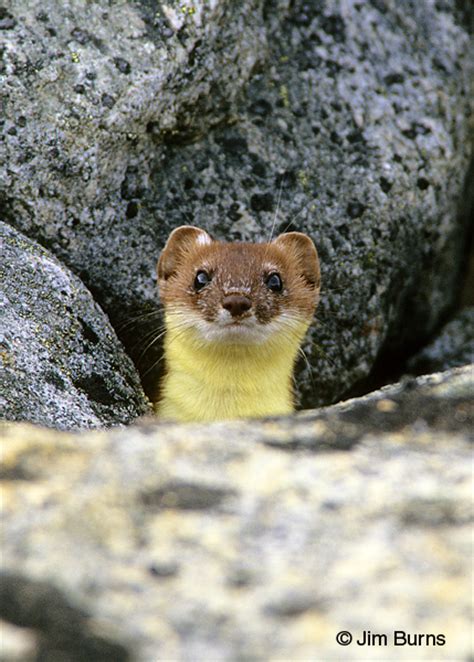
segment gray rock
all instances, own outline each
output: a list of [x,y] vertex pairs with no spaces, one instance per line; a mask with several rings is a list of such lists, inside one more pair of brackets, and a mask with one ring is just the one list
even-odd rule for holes
[[431,372],[440,371],[474,362],[474,305],[463,309],[444,325],[432,342],[424,348],[408,361],[407,370],[412,374],[427,374]]
[[468,120],[471,110],[469,37],[466,26],[473,13],[469,4],[448,0],[434,4],[428,0],[327,3],[280,0],[264,3],[258,0],[175,3],[124,2],[112,9],[98,3],[8,0],[4,14],[3,89],[7,90],[0,195],[10,222],[54,252],[83,279],[113,321],[151,390],[159,374],[154,266],[169,230],[185,222],[203,226],[218,237],[259,240],[288,227],[309,232],[318,246],[322,264],[323,295],[316,326],[305,348],[311,368],[301,367],[299,389],[304,406],[331,402],[368,374],[382,348],[400,349],[429,335],[452,302],[458,282],[465,229],[456,212],[471,149]]
[[28,421],[63,429],[98,427],[131,422],[136,417],[149,411],[149,405],[142,390],[138,376],[108,320],[80,280],[71,273],[43,248],[0,221],[1,260],[0,265],[0,349],[0,405],[2,419]]
[[[195,660],[291,660],[370,659],[401,660],[416,659],[467,660],[471,645],[469,576],[472,550],[472,474],[470,461],[473,441],[472,366],[427,377],[412,379],[352,401],[287,418],[202,425],[161,424],[152,419],[118,430],[71,435],[20,424],[4,425],[2,448],[3,507],[0,617],[7,621],[7,643],[12,651],[31,650],[31,659],[74,659]],[[360,638],[364,630],[387,635],[387,647],[338,646],[334,637],[343,629]],[[445,645],[393,646],[393,632],[444,635]]]

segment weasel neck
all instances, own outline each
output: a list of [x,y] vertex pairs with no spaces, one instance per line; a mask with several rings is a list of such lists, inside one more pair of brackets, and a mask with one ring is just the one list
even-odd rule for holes
[[194,329],[174,329],[172,323],[167,323],[167,331],[165,339],[165,357],[167,372],[163,380],[161,398],[156,407],[157,414],[163,418],[181,422],[192,421],[206,421],[285,414],[293,411],[292,375],[298,350],[308,326],[307,321],[298,321],[290,330],[277,331],[267,341],[260,344],[233,344],[202,341]]

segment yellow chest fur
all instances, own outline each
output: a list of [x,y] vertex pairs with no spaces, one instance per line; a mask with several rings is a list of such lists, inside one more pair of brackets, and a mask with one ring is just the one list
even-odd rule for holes
[[165,358],[167,365],[167,372],[162,385],[161,399],[156,406],[156,412],[160,417],[181,422],[194,421],[206,421],[285,414],[294,411],[292,391],[292,374],[297,353],[302,339],[308,327],[308,322],[296,322],[290,333],[286,331],[276,332],[266,343],[247,345],[202,342],[194,329],[173,330],[173,324],[167,324],[167,334],[165,340]]

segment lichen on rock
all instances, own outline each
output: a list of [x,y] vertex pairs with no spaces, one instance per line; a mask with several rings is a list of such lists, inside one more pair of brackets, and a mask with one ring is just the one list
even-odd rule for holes
[[302,366],[296,383],[304,407],[333,402],[369,373],[382,350],[406,351],[429,337],[455,302],[468,223],[457,214],[470,158],[472,103],[468,23],[473,11],[465,3],[404,0],[398,3],[277,1],[262,3],[257,0],[178,3],[125,2],[108,9],[98,3],[15,0],[5,16],[2,70],[7,93],[4,117],[5,158],[0,161],[0,197],[7,221],[49,249],[82,278],[109,316],[140,369],[149,393],[158,379],[160,348],[145,339],[151,330],[146,311],[156,311],[155,264],[166,237],[175,226],[191,222],[224,239],[267,240],[272,227],[307,231],[316,242],[321,258],[323,291],[318,320],[304,349],[311,369]]
[[384,660],[413,659],[413,648],[393,646],[392,631],[443,634],[446,645],[417,647],[418,659],[467,660],[471,644],[469,577],[472,547],[472,370],[471,366],[426,377],[406,380],[360,399],[286,418],[201,425],[176,425],[143,420],[123,429],[73,434],[13,423],[2,427],[2,562],[0,614],[12,627],[22,625],[25,642],[44,654],[60,651],[64,659],[77,659],[86,651],[116,651],[108,659],[160,660],[341,659],[367,660],[367,648],[354,644],[342,650],[334,637],[343,629],[360,638],[364,630],[386,633],[390,643],[382,649]]

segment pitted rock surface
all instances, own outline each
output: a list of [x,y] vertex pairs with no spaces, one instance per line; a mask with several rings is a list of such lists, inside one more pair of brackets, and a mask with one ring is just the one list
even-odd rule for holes
[[136,371],[104,313],[95,302],[83,283],[45,249],[0,221],[1,258],[0,263],[0,406],[2,419],[28,421],[62,429],[88,428],[124,424],[149,411],[150,406],[144,394]]
[[7,221],[51,250],[80,276],[109,315],[138,366],[151,394],[160,369],[154,274],[157,257],[170,230],[186,222],[202,226],[219,238],[259,240],[288,228],[309,232],[318,246],[322,265],[323,292],[318,321],[305,347],[310,367],[301,366],[297,382],[304,407],[334,401],[369,373],[382,350],[406,350],[429,336],[455,300],[473,190],[463,189],[472,145],[472,63],[469,29],[473,14],[470,2],[416,0],[360,2],[356,0],[309,2],[302,0],[187,2],[124,2],[112,8],[99,3],[8,0],[2,17],[1,87],[6,93],[0,173],[0,196]]

